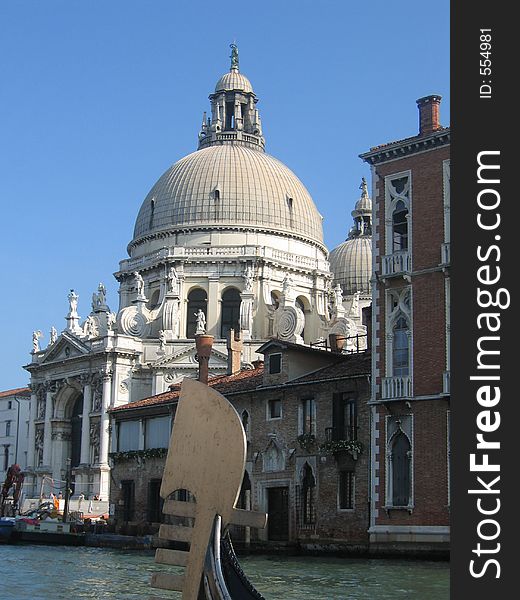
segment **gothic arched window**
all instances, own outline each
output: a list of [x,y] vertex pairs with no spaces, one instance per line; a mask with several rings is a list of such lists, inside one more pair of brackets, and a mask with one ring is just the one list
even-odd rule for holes
[[408,506],[410,501],[411,481],[411,445],[409,440],[403,431],[398,431],[391,441],[391,466],[392,506]]
[[393,252],[408,250],[408,209],[402,200],[398,200],[395,206],[392,216],[393,247]]
[[229,288],[222,294],[221,313],[221,338],[226,339],[231,328],[236,332],[238,332],[240,328],[240,309],[241,299],[239,291],[235,288]]
[[187,319],[186,336],[188,339],[196,337],[195,336],[197,321],[196,313],[200,308],[207,317],[207,295],[204,289],[198,288],[194,288],[188,295]]
[[393,329],[392,362],[392,375],[395,377],[405,377],[409,375],[409,327],[407,321],[404,316],[399,316],[395,322]]

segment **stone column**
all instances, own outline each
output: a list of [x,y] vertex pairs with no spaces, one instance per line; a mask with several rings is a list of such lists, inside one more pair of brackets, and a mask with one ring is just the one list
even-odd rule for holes
[[86,465],[90,463],[90,430],[89,415],[92,399],[92,392],[89,378],[85,383],[83,389],[83,400],[82,423],[81,441],[80,462],[82,465]]
[[46,393],[45,416],[44,438],[43,461],[43,465],[47,467],[51,467],[52,447],[52,425],[51,420],[53,416],[53,395],[56,390],[56,382],[46,382]]
[[105,466],[108,462],[109,442],[109,433],[108,429],[109,425],[109,415],[107,411],[110,405],[111,395],[111,384],[112,374],[104,374],[103,379],[102,408],[101,411],[100,434],[100,442],[99,463]]
[[218,292],[219,286],[219,280],[218,276],[210,276],[208,283],[208,295],[206,321],[206,333],[220,339],[220,331],[217,331],[218,320],[220,311],[219,309],[220,305],[220,300]]
[[34,385],[31,385],[31,396],[29,424],[27,462],[27,469],[33,468],[36,466],[34,458],[35,454],[35,422],[37,414],[37,398],[36,391],[38,386]]
[[243,291],[240,295],[241,296],[240,315],[240,328],[242,331],[242,336],[244,340],[248,340],[252,339],[253,319],[254,293],[252,292]]

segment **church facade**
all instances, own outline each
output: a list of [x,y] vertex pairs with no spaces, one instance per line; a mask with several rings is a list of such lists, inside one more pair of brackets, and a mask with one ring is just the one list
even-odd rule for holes
[[146,197],[137,216],[134,234],[115,276],[119,284],[119,307],[114,313],[109,308],[103,284],[93,293],[90,314],[83,320],[79,318],[78,295],[71,289],[65,329],[59,334],[53,327],[48,344],[44,347],[40,330],[33,333],[32,362],[25,367],[31,376],[31,402],[26,483],[34,496],[53,482],[63,480],[69,458],[75,492],[108,500],[110,432],[108,410],[164,391],[187,376],[196,378],[198,367],[194,337],[203,331],[215,337],[209,365],[210,377],[227,373],[227,334],[231,329],[242,332],[244,366],[258,359],[257,349],[271,337],[297,344],[323,343],[334,332],[345,347],[365,340],[366,328],[362,323],[362,308],[370,303],[369,277],[352,273],[370,263],[370,201],[365,185],[353,215],[355,225],[331,269],[329,254],[323,240],[322,218],[304,185],[289,168],[266,152],[256,95],[249,80],[240,72],[237,48],[232,46],[231,69],[220,78],[210,96],[211,112],[203,115],[196,151],[179,160],[162,175]]

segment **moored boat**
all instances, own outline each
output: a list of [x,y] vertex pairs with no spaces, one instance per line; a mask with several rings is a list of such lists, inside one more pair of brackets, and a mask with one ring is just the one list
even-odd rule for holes
[[0,543],[9,542],[12,536],[14,529],[15,523],[15,519],[10,517],[0,517]]

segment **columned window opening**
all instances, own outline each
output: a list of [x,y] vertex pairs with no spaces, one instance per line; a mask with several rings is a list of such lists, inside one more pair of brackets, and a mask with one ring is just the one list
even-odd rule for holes
[[222,294],[221,311],[221,338],[226,339],[229,332],[232,328],[236,333],[240,328],[240,307],[241,301],[240,292],[235,288],[229,288]]
[[186,337],[189,339],[193,339],[195,335],[197,323],[197,319],[196,315],[198,310],[201,309],[207,317],[207,296],[206,291],[200,288],[195,288],[188,293],[187,320]]

